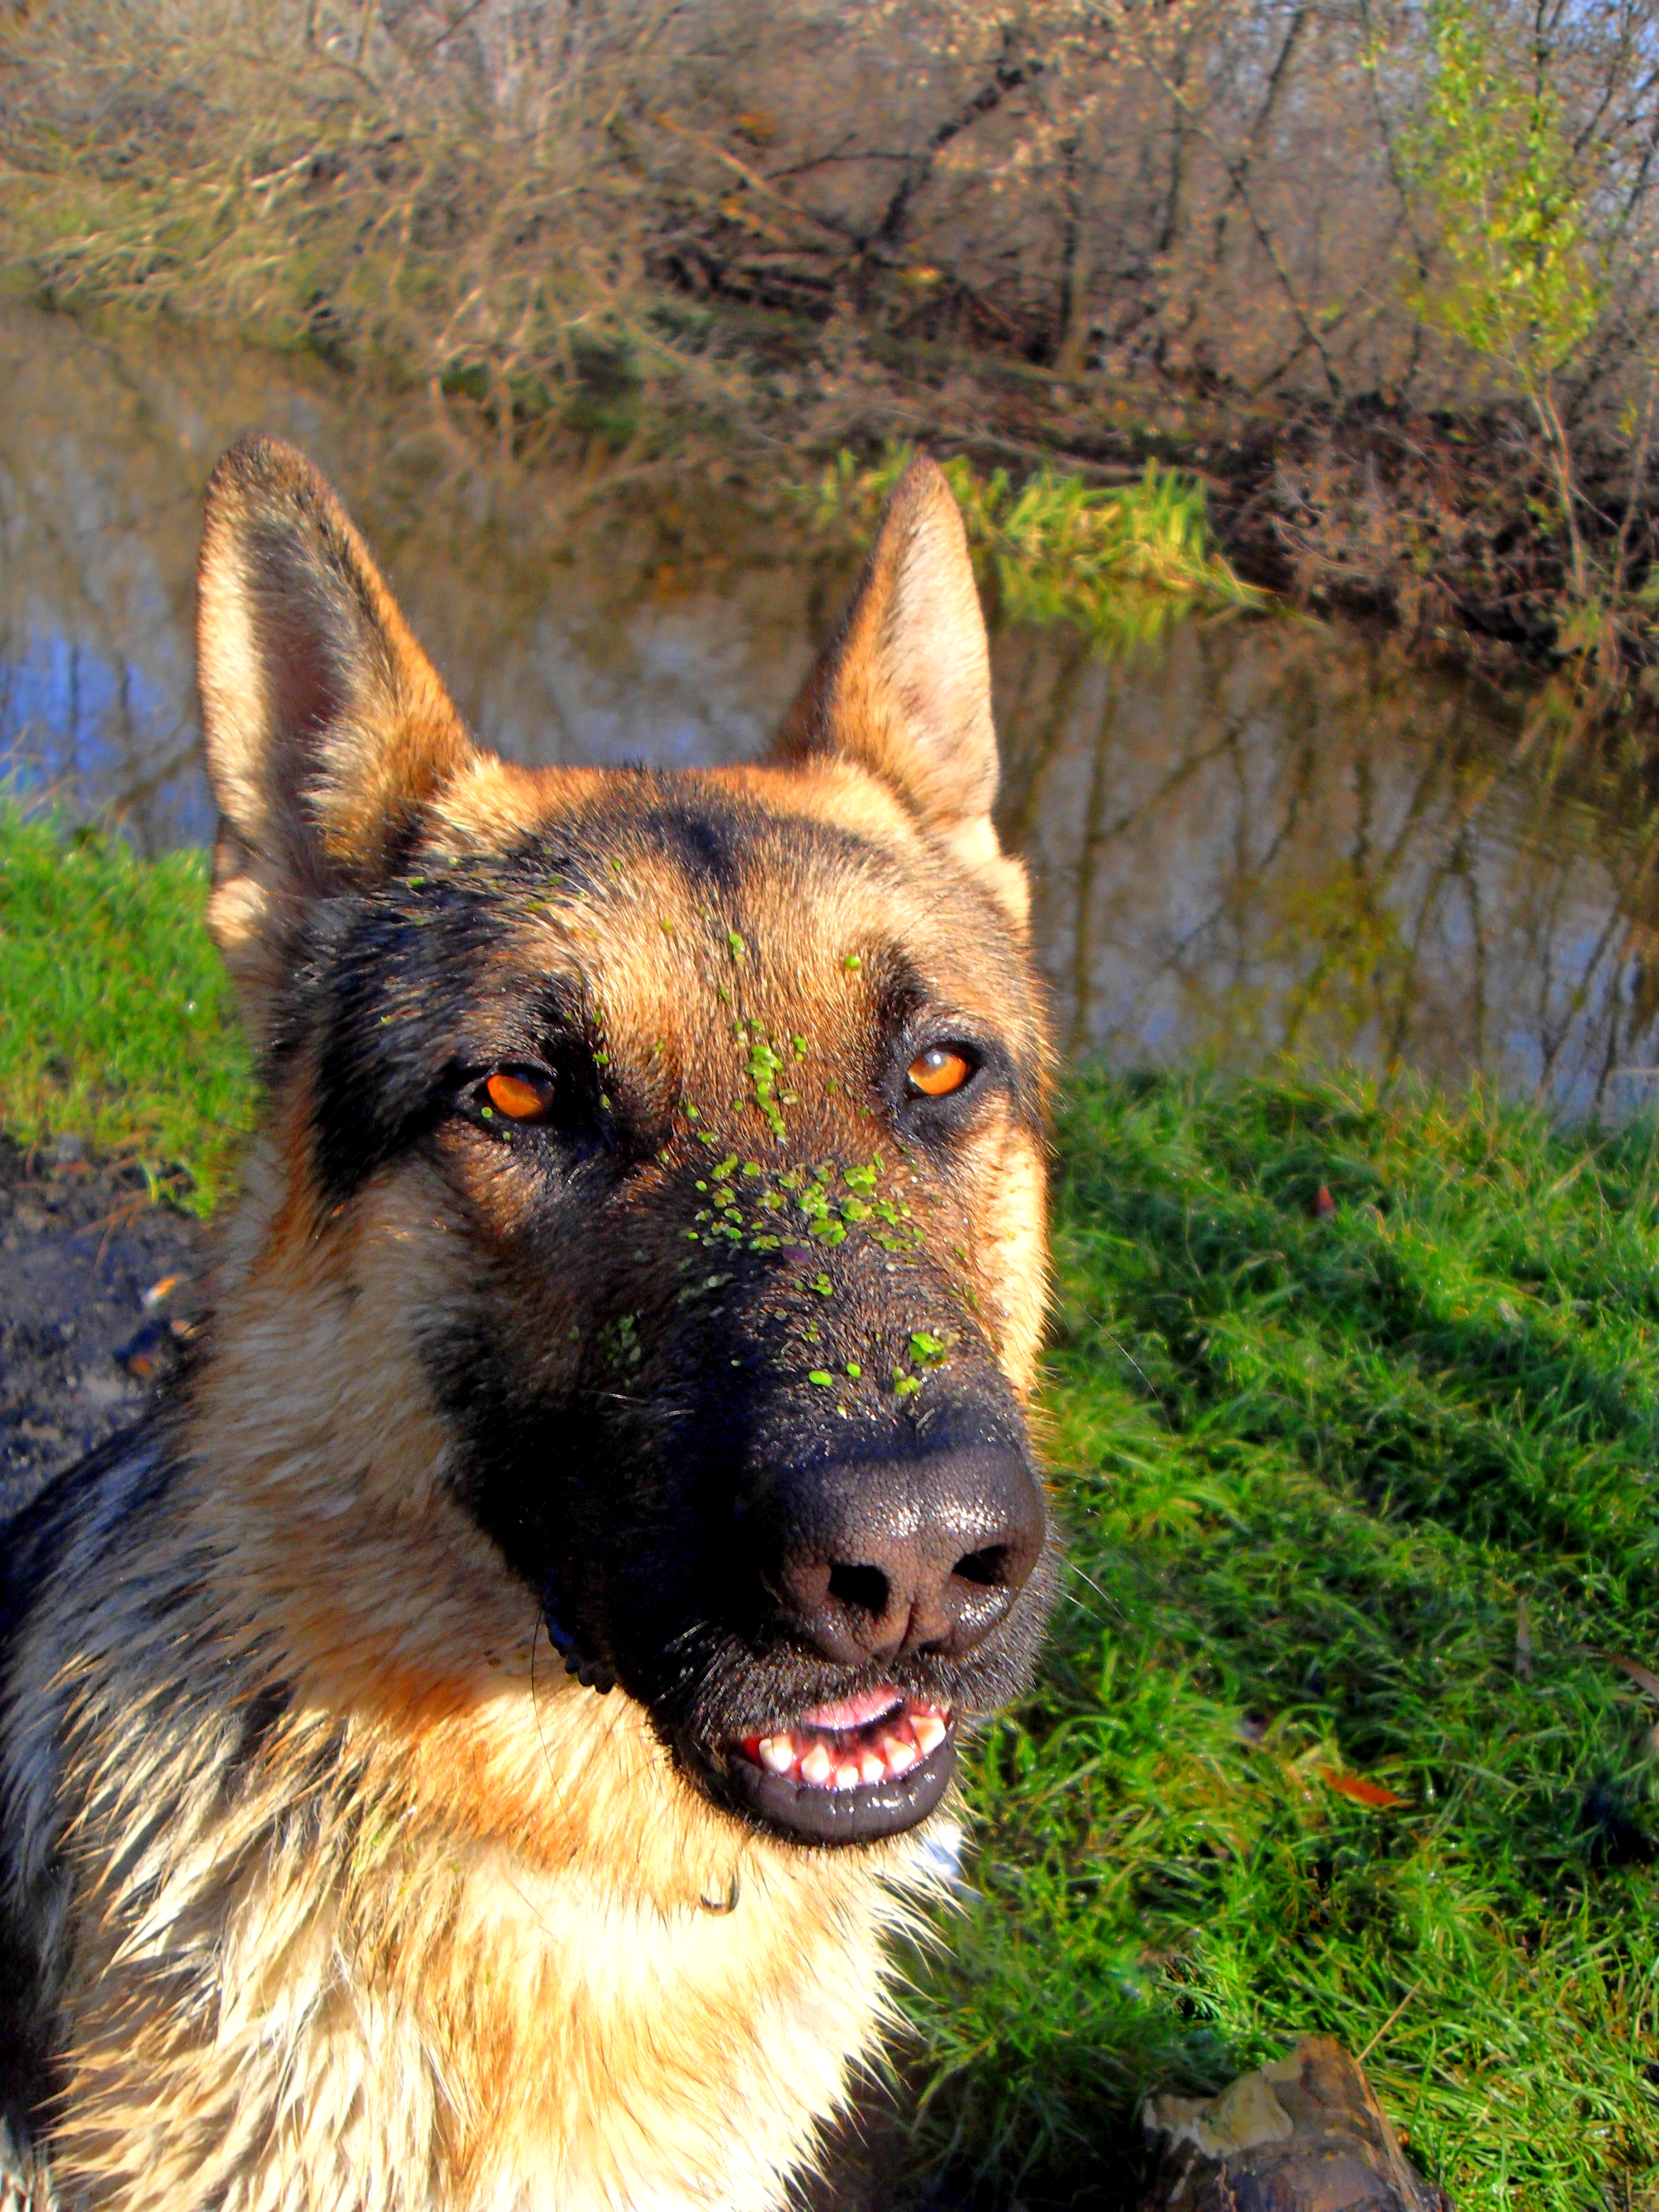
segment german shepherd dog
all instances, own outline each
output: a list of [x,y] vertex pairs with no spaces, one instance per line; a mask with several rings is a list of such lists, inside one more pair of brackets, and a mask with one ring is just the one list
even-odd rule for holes
[[918,460],[899,486],[848,613],[761,764],[709,772],[524,770],[476,747],[331,489],[292,448],[252,438],[214,473],[199,570],[198,672],[208,761],[222,820],[209,918],[259,1050],[269,1110],[217,1258],[215,1317],[199,1358],[154,1420],[57,1482],[8,1533],[0,1618],[0,2009],[9,2202],[118,2212],[647,2212],[782,2204],[885,2024],[888,1945],[942,1885],[959,1734],[1029,1680],[1056,1567],[1026,1416],[1045,1301],[1045,1032],[1020,866],[999,849],[987,642],[959,516],[939,470]]

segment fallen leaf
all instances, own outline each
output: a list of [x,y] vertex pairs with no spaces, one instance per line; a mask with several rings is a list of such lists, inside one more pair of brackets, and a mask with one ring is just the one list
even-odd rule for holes
[[1354,1802],[1378,1809],[1388,1808],[1407,1804],[1407,1798],[1379,1784],[1354,1775],[1340,1773],[1328,1768],[1321,1768],[1321,1778],[1334,1790]]
[[1626,1656],[1614,1652],[1608,1652],[1601,1655],[1632,1680],[1651,1698],[1659,1703],[1659,1674]]
[[1324,1218],[1334,1213],[1337,1206],[1327,1186],[1322,1183],[1319,1186],[1310,1206],[1310,1212],[1316,1219]]
[[153,1285],[142,1294],[140,1303],[143,1311],[151,1312],[167,1298],[179,1284],[181,1279],[178,1273],[166,1276]]

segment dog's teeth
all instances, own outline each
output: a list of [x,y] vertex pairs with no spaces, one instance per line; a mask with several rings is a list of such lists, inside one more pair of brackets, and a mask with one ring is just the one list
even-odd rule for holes
[[883,1738],[879,1747],[888,1774],[894,1777],[902,1776],[918,1762],[921,1754],[915,1742],[908,1738],[890,1733]]
[[826,1787],[830,1781],[832,1764],[828,1748],[822,1742],[815,1742],[801,1759],[799,1771],[803,1780],[815,1786]]
[[937,1750],[949,1731],[948,1710],[915,1701],[891,1717],[885,1726],[869,1725],[860,1740],[836,1742],[812,1735],[803,1754],[798,1747],[807,1729],[787,1729],[744,1740],[743,1750],[766,1771],[816,1788],[850,1790],[900,1778]]

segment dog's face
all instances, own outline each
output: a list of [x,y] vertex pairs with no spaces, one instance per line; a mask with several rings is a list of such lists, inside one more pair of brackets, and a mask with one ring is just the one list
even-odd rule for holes
[[455,1494],[538,1599],[570,1668],[640,1701],[689,1784],[749,1822],[811,1844],[868,1841],[923,1819],[949,1784],[958,1728],[1027,1680],[1048,1600],[1052,1542],[1024,1420],[1044,1291],[1042,999],[1025,945],[1024,880],[990,828],[995,770],[985,640],[958,519],[939,472],[918,464],[902,485],[848,617],[761,768],[678,775],[515,770],[475,750],[327,488],[289,448],[250,441],[222,462],[211,490],[201,574],[200,672],[210,761],[225,820],[211,920],[261,1041],[289,1173],[323,1237],[400,1177],[437,1224],[429,1285],[385,1323],[416,1338]]

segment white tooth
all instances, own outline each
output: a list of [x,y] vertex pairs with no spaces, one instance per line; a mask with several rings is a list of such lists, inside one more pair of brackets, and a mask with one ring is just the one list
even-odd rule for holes
[[821,1742],[814,1742],[800,1761],[799,1771],[803,1780],[815,1786],[827,1786],[831,1776],[831,1759],[827,1747]]
[[872,1747],[860,1751],[859,1760],[859,1770],[861,1781],[866,1785],[877,1783],[885,1778],[886,1770],[884,1762],[879,1753]]
[[913,1718],[912,1728],[920,1752],[924,1758],[930,1755],[943,1741],[947,1732],[947,1726],[944,1719],[933,1713],[918,1713]]
[[921,1755],[915,1743],[908,1739],[890,1734],[882,1739],[880,1748],[889,1773],[896,1777],[902,1775],[916,1764]]
[[857,1763],[849,1760],[840,1765],[836,1771],[835,1784],[837,1790],[850,1790],[858,1786],[860,1780],[860,1768]]
[[786,1731],[761,1739],[758,1747],[761,1763],[773,1772],[781,1773],[787,1772],[794,1765],[795,1754],[792,1738]]

